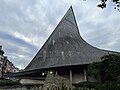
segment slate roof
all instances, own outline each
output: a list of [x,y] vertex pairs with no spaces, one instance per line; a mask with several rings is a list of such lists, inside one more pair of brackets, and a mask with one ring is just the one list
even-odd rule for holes
[[92,46],[85,41],[80,35],[78,27],[76,21],[74,13],[72,7],[70,7],[67,12],[62,19],[53,32],[45,43],[33,59],[25,69],[25,71],[41,69],[55,67],[67,66],[78,65],[89,64],[89,63],[101,61],[100,57],[104,55],[109,53],[111,51],[102,50]]

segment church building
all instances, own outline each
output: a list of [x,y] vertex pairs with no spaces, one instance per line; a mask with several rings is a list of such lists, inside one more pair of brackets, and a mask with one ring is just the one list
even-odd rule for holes
[[13,74],[14,78],[15,77],[21,78],[21,81],[23,84],[28,83],[44,83],[46,77],[48,73],[51,74],[55,74],[59,75],[68,79],[73,83],[77,83],[87,81],[96,81],[95,79],[91,77],[87,77],[87,72],[86,74],[87,66],[90,64],[94,62],[99,62],[101,61],[101,57],[110,53],[114,53],[111,51],[110,51],[99,49],[87,43],[81,36],[79,32],[79,30],[75,17],[72,7],[70,7],[62,19],[52,33],[44,44],[32,60],[29,64],[23,71]]

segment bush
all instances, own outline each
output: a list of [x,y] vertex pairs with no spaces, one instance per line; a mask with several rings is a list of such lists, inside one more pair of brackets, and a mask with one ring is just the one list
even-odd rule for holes
[[90,88],[88,89],[94,88],[96,90],[120,90],[120,83],[103,83],[105,84],[100,83],[96,82],[98,83],[94,82],[82,82],[78,84],[74,84],[75,88],[75,90],[78,90],[80,88],[84,88],[86,90],[85,88]]
[[96,62],[89,65],[88,68],[87,74],[90,76],[92,76],[98,80],[100,79],[102,83],[112,82],[110,83],[115,82],[120,82],[120,54],[109,54],[107,55],[106,55],[102,57],[101,56],[101,61],[103,62]]
[[73,84],[73,86],[78,87],[83,87],[94,88],[96,83],[88,82],[82,82],[78,84]]
[[20,82],[18,81],[6,80],[0,80],[0,86],[7,86],[16,85],[20,85]]

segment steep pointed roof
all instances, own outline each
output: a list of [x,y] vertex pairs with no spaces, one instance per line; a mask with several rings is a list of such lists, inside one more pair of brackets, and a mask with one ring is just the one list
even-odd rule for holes
[[69,8],[69,9],[62,19],[53,32],[45,43],[33,59],[25,69],[25,71],[40,69],[55,67],[66,66],[77,65],[88,64],[93,62],[97,62],[101,60],[100,57],[108,53],[109,51],[102,50],[94,47],[90,45],[85,41],[82,38],[79,33],[79,30],[76,22],[74,13],[72,7]]

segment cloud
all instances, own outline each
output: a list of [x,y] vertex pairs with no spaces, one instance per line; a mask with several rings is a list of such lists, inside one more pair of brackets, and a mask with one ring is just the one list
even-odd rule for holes
[[103,10],[99,8],[95,7],[99,2],[95,0],[90,1],[90,0],[85,1],[77,0],[59,0],[61,1],[53,0],[24,0],[19,0],[21,1],[15,0],[1,0],[0,3],[0,44],[2,45],[5,52],[5,56],[6,54],[10,60],[11,61],[17,66],[21,68],[23,68],[30,62],[37,52],[45,42],[54,29],[61,19],[70,6],[72,5],[75,13],[80,31],[81,36],[89,43],[97,47],[116,51],[120,51],[119,44],[120,46],[120,37],[119,39],[120,31],[120,24],[119,26],[120,20],[120,15],[118,11],[113,10],[112,6],[109,2],[108,4],[108,8],[107,8]]

